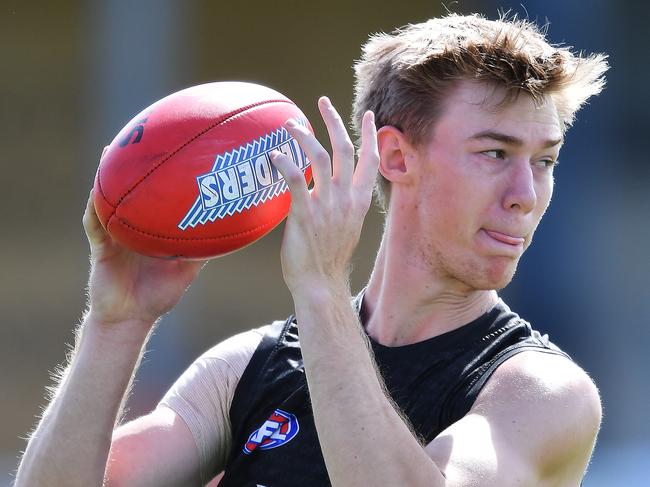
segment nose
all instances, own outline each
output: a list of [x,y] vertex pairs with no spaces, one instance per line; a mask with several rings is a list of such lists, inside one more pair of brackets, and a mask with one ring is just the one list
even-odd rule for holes
[[505,210],[527,213],[531,212],[535,207],[537,203],[537,197],[533,169],[528,161],[520,160],[522,161],[513,161],[508,172],[508,183],[507,190],[504,196],[503,205]]

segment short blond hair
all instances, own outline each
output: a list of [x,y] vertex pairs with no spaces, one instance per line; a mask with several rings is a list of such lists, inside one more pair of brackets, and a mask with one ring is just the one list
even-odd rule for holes
[[[571,125],[578,110],[590,97],[599,93],[605,85],[604,74],[608,68],[607,55],[575,53],[568,47],[549,44],[543,30],[529,21],[503,16],[498,20],[489,20],[477,14],[465,16],[451,14],[441,18],[435,18],[419,24],[410,24],[389,34],[383,33],[372,35],[363,47],[362,56],[355,64],[355,95],[353,107],[353,125],[356,135],[360,134],[361,119],[366,109],[375,112],[377,128],[388,125],[398,127],[416,146],[426,141],[434,124],[441,114],[444,98],[454,84],[461,80],[472,80],[489,83],[506,89],[502,105],[514,101],[519,94],[526,93],[539,105],[548,94],[556,105],[563,131]],[[379,175],[375,189],[379,202],[386,208],[390,192],[389,182]]]

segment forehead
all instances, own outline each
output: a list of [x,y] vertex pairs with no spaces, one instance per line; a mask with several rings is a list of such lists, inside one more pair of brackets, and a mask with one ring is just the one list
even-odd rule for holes
[[560,120],[553,100],[547,96],[542,104],[536,104],[530,96],[523,94],[511,102],[502,104],[506,93],[505,89],[484,83],[461,81],[454,88],[446,99],[442,114],[434,128],[434,139],[448,141],[468,138],[477,133],[488,131],[495,131],[516,137],[532,144],[539,141],[561,139],[562,135]]

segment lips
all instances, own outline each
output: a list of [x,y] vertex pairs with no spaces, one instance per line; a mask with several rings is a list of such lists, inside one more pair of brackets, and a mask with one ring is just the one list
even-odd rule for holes
[[490,230],[484,229],[485,233],[489,235],[492,238],[502,243],[514,246],[520,246],[524,244],[525,240],[523,237],[519,237],[500,232],[494,230]]

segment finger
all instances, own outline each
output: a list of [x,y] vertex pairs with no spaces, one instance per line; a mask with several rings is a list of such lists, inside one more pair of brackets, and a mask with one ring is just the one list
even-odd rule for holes
[[289,133],[296,139],[307,156],[311,163],[313,174],[315,190],[319,192],[329,191],[330,181],[332,175],[330,157],[328,153],[309,130],[291,119],[286,122],[285,126]]
[[306,208],[309,202],[309,191],[303,174],[290,157],[274,149],[270,154],[271,161],[280,172],[288,186],[292,197],[292,211],[300,213]]
[[327,96],[319,98],[319,109],[326,126],[332,147],[333,154],[332,161],[332,170],[334,179],[344,184],[349,184],[352,178],[354,167],[354,146],[351,141],[344,123],[339,114]]
[[186,266],[187,272],[186,280],[190,282],[193,281],[207,264],[210,261],[203,259],[184,259],[183,264]]
[[358,189],[360,194],[370,196],[378,170],[379,164],[379,155],[377,141],[377,132],[373,112],[367,111],[364,115],[362,122],[362,137],[358,163],[353,178],[353,185]]
[[88,198],[87,203],[83,217],[83,224],[85,232],[91,248],[97,247],[103,243],[108,236],[108,234],[101,224],[96,212],[94,205],[93,194],[93,190],[91,190]]

